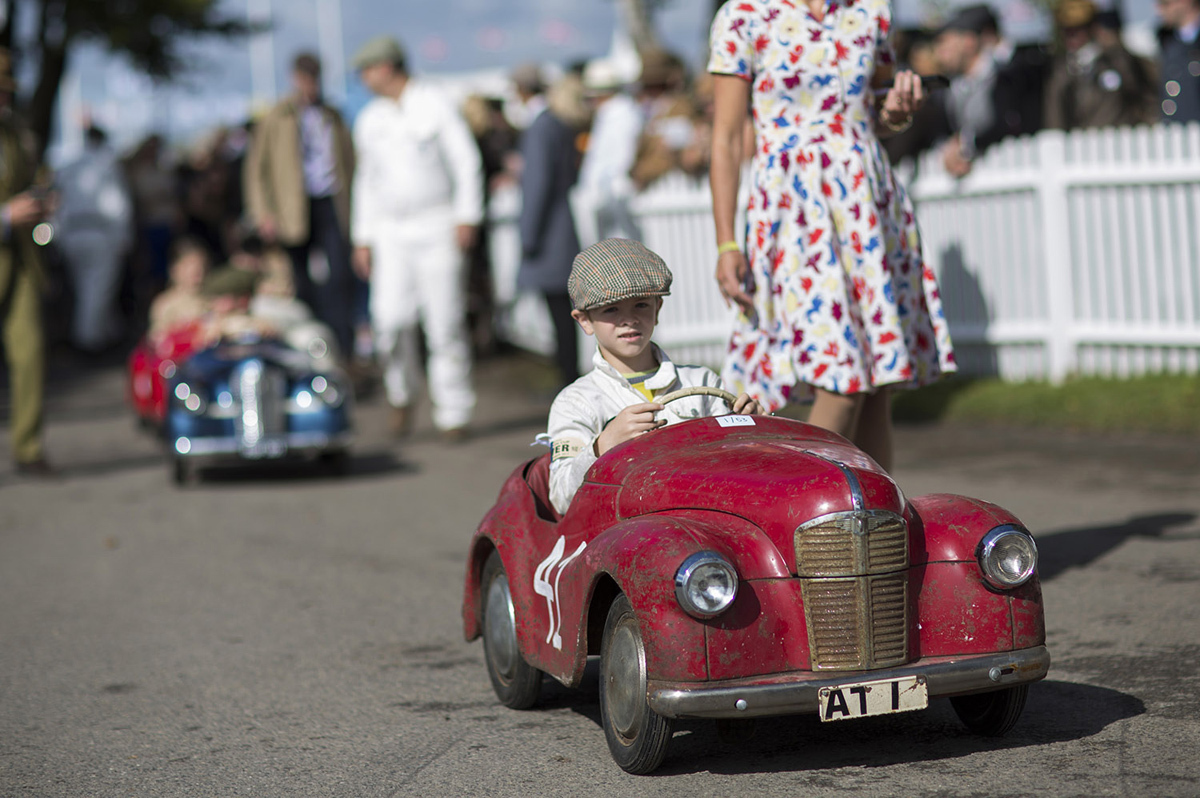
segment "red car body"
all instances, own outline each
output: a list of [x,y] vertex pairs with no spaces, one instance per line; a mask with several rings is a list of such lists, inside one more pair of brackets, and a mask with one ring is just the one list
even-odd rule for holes
[[175,374],[179,364],[201,346],[202,326],[199,321],[181,325],[172,329],[156,344],[152,344],[148,338],[143,338],[132,351],[127,361],[129,401],[141,422],[150,427],[159,428],[165,419],[167,406],[166,385]]
[[[668,427],[616,447],[596,461],[565,515],[559,519],[544,500],[549,454],[514,470],[472,540],[466,571],[462,621],[468,641],[486,633],[485,651],[498,695],[512,707],[533,703],[502,691],[507,673],[541,670],[569,687],[580,684],[588,654],[603,654],[615,600],[633,610],[617,620],[613,651],[632,639],[633,699],[607,699],[623,677],[617,664],[601,673],[602,713],[614,757],[627,770],[646,773],[661,761],[662,751],[621,756],[636,741],[640,719],[621,720],[623,712],[658,721],[679,717],[742,718],[808,712],[855,716],[828,702],[863,700],[870,688],[840,687],[916,677],[931,697],[995,693],[982,702],[955,704],[966,724],[985,734],[1003,734],[1021,712],[1027,683],[1043,678],[1049,666],[1040,589],[1036,573],[1018,586],[1002,590],[985,580],[980,558],[981,541],[992,529],[1029,535],[1013,515],[992,503],[940,493],[909,499],[876,463],[840,436],[803,423],[772,417],[702,418]],[[681,563],[698,552],[714,552],[736,569],[736,596],[721,614],[700,618],[687,611],[675,588]],[[520,660],[504,660],[504,623],[489,633],[487,614],[504,615],[503,591],[489,593],[499,558]]]

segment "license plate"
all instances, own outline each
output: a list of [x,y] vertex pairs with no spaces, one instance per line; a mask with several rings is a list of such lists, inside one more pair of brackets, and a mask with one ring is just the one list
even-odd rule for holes
[[280,458],[287,452],[287,445],[285,441],[274,439],[262,440],[250,445],[243,446],[240,451],[243,457],[250,459]]
[[924,709],[928,706],[928,691],[925,678],[921,675],[896,679],[843,684],[838,686],[821,688],[819,692],[820,717],[822,721],[835,721]]

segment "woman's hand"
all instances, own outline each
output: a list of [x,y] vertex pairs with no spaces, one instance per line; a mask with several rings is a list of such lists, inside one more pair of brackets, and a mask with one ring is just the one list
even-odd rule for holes
[[894,76],[892,87],[887,93],[879,112],[880,118],[886,127],[894,131],[902,129],[910,123],[913,115],[923,104],[926,100],[920,76],[909,70],[903,70]]
[[762,409],[758,402],[743,391],[736,399],[732,408],[733,413],[738,414],[751,415],[762,414]]
[[721,294],[727,307],[732,300],[745,314],[750,314],[753,309],[753,299],[745,290],[746,277],[748,273],[748,267],[744,254],[739,250],[732,250],[720,254],[718,258],[716,277]]

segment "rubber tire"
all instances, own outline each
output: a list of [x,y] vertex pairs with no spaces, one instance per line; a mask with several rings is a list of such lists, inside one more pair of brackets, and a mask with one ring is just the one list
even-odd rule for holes
[[185,458],[176,456],[172,458],[170,463],[171,469],[171,477],[174,484],[179,487],[184,488],[195,484],[198,480],[198,469],[194,464]]
[[[601,719],[610,751],[615,762],[626,772],[637,775],[650,773],[658,767],[664,759],[672,734],[671,720],[654,712],[647,702],[647,678],[645,650],[636,616],[627,597],[620,593],[609,609],[602,640],[600,667],[600,701]],[[614,667],[614,651],[624,652],[633,663],[632,674],[629,667]],[[625,730],[618,729],[620,722],[613,710],[626,710],[621,715],[632,715],[624,722]],[[626,696],[627,706],[618,708],[613,702]]]
[[347,477],[350,471],[350,458],[349,453],[345,450],[323,452],[319,457],[319,463],[324,471],[334,477]]
[[[521,710],[530,708],[536,703],[540,693],[542,672],[526,663],[520,651],[516,633],[515,613],[502,560],[497,551],[493,551],[484,566],[481,584],[483,641],[486,666],[494,691],[501,703],[510,708]],[[493,585],[499,592],[497,596],[492,596]]]
[[962,723],[971,731],[982,736],[995,737],[1003,736],[1016,724],[1025,706],[1028,693],[1028,685],[1024,684],[991,692],[955,697],[950,699],[952,707]]

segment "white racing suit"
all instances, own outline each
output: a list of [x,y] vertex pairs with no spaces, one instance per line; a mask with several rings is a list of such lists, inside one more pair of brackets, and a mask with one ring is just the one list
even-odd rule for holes
[[[548,433],[553,452],[550,470],[550,501],[558,513],[565,513],[588,470],[597,459],[594,444],[606,425],[624,408],[647,401],[597,350],[593,357],[594,369],[563,389],[554,400],[549,414]],[[701,366],[675,365],[657,345],[652,345],[660,363],[659,370],[642,384],[656,396],[687,387],[724,387],[720,377],[710,369]],[[668,425],[695,418],[727,414],[732,411],[724,401],[716,397],[701,395],[687,397],[671,402],[659,415]]]
[[63,255],[75,294],[74,314],[71,333],[71,342],[85,350],[100,350],[114,343],[120,336],[120,327],[116,313],[116,302],[124,265],[124,258],[131,242],[132,202],[116,156],[107,145],[89,145],[80,159],[60,169],[54,181],[59,194],[59,206],[55,223],[57,243]]
[[417,325],[422,323],[428,348],[428,381],[435,425],[442,430],[463,427],[468,423],[476,400],[471,381],[471,351],[465,323],[465,259],[455,240],[456,225],[478,225],[483,218],[481,157],[464,121],[438,91],[411,78],[398,100],[378,96],[361,111],[354,127],[357,161],[354,185],[351,230],[354,244],[371,248],[370,310],[376,348],[382,361],[384,386],[389,404],[398,407],[410,405],[419,377]]

